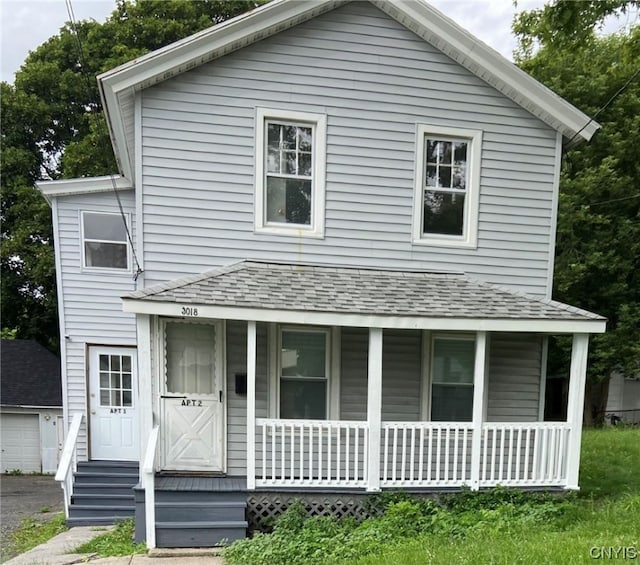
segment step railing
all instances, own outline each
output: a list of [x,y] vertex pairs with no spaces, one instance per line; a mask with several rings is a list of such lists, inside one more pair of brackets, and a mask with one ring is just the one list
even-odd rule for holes
[[256,486],[289,486],[312,487],[330,486],[345,487],[365,487],[367,483],[368,427],[367,422],[359,421],[256,419]]
[[152,549],[156,547],[155,512],[155,462],[157,449],[159,430],[159,426],[155,426],[149,435],[141,469],[141,477],[145,495],[145,530],[146,544],[148,549]]
[[69,519],[69,509],[73,492],[73,488],[74,474],[77,469],[77,442],[83,417],[83,413],[74,414],[66,436],[59,465],[55,476],[55,480],[61,483],[64,499],[65,517]]

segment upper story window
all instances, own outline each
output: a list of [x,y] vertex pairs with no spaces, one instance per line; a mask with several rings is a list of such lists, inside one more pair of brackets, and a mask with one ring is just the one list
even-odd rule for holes
[[255,226],[257,232],[299,236],[322,237],[324,232],[325,141],[326,133],[326,117],[322,115],[259,108],[257,112],[256,139],[256,193]]
[[413,243],[444,246],[477,247],[477,226],[480,160],[481,132],[464,130],[436,128],[419,125],[417,144],[414,224]]
[[89,269],[129,270],[129,256],[125,220],[120,214],[113,213],[91,212],[83,211],[81,215],[82,235],[83,267]]

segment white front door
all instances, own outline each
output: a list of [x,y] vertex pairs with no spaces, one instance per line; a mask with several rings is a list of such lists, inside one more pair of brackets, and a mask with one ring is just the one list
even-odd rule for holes
[[90,449],[91,459],[102,460],[118,460],[135,461],[139,460],[139,438],[137,408],[138,397],[137,393],[136,350],[132,348],[118,347],[91,347],[89,355],[89,377],[90,383],[89,406],[90,415],[89,419]]
[[188,471],[224,472],[224,451],[225,441],[224,418],[224,338],[222,322],[202,323],[176,321],[165,321],[164,326],[165,355],[163,389],[161,396],[161,424],[162,466],[163,470]]

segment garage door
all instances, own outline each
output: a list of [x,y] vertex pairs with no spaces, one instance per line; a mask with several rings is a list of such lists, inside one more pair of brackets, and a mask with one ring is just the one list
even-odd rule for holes
[[0,461],[3,472],[19,469],[23,472],[41,472],[40,452],[39,423],[38,415],[24,414],[0,414],[0,421],[1,429],[0,435],[1,457]]

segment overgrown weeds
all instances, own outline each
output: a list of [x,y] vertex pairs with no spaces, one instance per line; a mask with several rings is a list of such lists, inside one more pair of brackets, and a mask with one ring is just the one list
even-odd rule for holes
[[135,528],[133,519],[127,519],[116,524],[115,528],[104,534],[100,535],[80,546],[74,551],[77,553],[95,553],[101,556],[107,557],[116,556],[125,556],[135,554],[146,553],[146,545],[143,543],[134,543],[134,530]]
[[46,521],[34,519],[30,517],[22,519],[19,527],[10,536],[11,543],[10,552],[18,554],[23,553],[45,542],[68,529],[64,514],[58,514],[51,519]]
[[468,490],[434,499],[415,499],[403,492],[386,492],[370,497],[366,508],[373,517],[359,523],[352,519],[337,520],[325,517],[307,518],[303,505],[298,501],[277,521],[272,534],[256,534],[253,538],[239,541],[224,550],[223,554],[228,564],[285,565],[344,564],[354,565],[419,564],[442,564],[479,565],[486,563],[507,565],[537,563],[572,564],[593,562],[592,547],[633,547],[640,552],[640,429],[584,431],[580,494],[536,493],[500,487],[479,493]]

